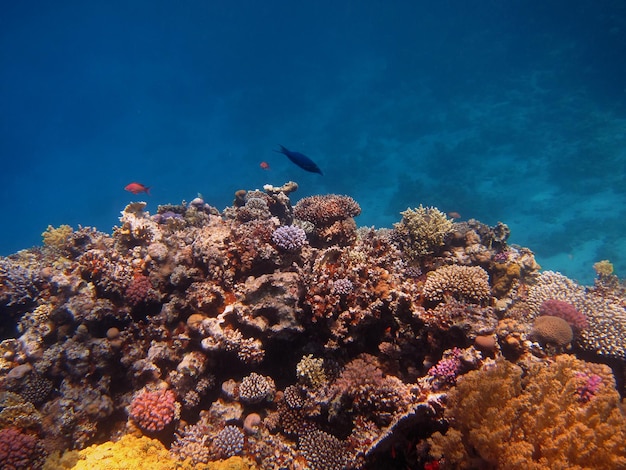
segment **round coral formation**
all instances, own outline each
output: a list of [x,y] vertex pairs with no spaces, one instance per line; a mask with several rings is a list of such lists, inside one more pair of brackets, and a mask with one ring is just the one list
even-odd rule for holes
[[311,470],[333,470],[345,468],[347,464],[347,454],[344,444],[334,436],[323,431],[319,430],[313,430],[300,437],[299,444],[300,453],[304,456]]
[[302,198],[294,207],[294,214],[295,218],[312,223],[317,226],[328,226],[337,221],[355,217],[361,213],[361,209],[358,203],[352,197],[333,194],[327,195],[319,195]]
[[306,233],[302,228],[290,225],[292,226],[281,226],[274,231],[272,235],[272,242],[279,248],[288,252],[295,252],[301,249],[306,244]]
[[179,410],[179,405],[176,401],[174,393],[170,390],[165,390],[147,391],[145,390],[136,396],[131,403],[129,413],[130,417],[137,426],[143,430],[149,432],[157,432],[163,430],[173,421],[178,418]]
[[237,426],[227,425],[215,437],[214,444],[220,451],[225,458],[231,457],[239,454],[242,452],[245,440],[245,435]]
[[553,316],[561,318],[567,322],[575,331],[580,331],[588,327],[588,323],[585,315],[580,312],[570,303],[564,301],[553,299],[544,301],[541,305],[540,310],[540,316]]
[[446,295],[450,295],[456,299],[461,301],[476,302],[482,302],[489,298],[491,294],[491,290],[489,284],[489,277],[486,271],[480,267],[476,266],[466,266],[453,265],[441,267],[434,271],[429,273],[423,288],[424,296],[431,301],[442,301]]
[[152,285],[148,277],[140,274],[135,276],[126,290],[125,294],[127,302],[132,306],[135,306],[146,301],[148,299],[151,288],[152,290]]
[[24,470],[37,468],[41,467],[42,450],[38,444],[38,439],[34,436],[23,433],[17,429],[11,427],[0,430],[0,468],[10,470]]
[[274,380],[270,377],[263,376],[254,372],[244,378],[239,386],[239,397],[242,402],[251,404],[273,399],[276,390]]
[[560,347],[564,347],[570,344],[573,339],[573,332],[571,327],[568,322],[559,317],[553,316],[540,316],[535,319],[531,336],[535,338],[543,344],[552,344]]

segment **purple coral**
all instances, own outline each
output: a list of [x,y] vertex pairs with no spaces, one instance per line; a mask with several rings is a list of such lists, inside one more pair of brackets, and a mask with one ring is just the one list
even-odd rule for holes
[[346,295],[350,294],[353,290],[353,284],[350,280],[346,278],[342,278],[335,281],[333,283],[331,290],[332,293],[338,295]]
[[544,301],[541,305],[540,310],[540,316],[553,316],[558,317],[564,320],[576,331],[580,331],[585,329],[589,326],[585,315],[577,310],[572,304],[564,301],[553,299]]
[[298,251],[306,242],[306,233],[302,228],[291,225],[289,226],[281,226],[274,231],[272,235],[272,240],[277,247],[285,251],[292,252]]
[[598,391],[602,382],[601,376],[594,374],[589,374],[582,372],[576,373],[576,378],[580,379],[581,382],[576,391],[578,396],[578,401],[582,403],[586,403],[594,397]]
[[224,458],[228,458],[236,455],[242,452],[245,440],[245,435],[237,426],[229,425],[223,428],[215,437],[214,444]]
[[428,375],[433,378],[433,388],[438,389],[445,385],[453,386],[455,383],[461,369],[461,362],[460,358],[463,351],[455,347],[445,353],[443,358],[435,365],[430,368],[428,372]]

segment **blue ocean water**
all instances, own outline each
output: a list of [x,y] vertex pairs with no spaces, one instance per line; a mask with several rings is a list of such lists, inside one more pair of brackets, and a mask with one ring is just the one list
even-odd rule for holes
[[[362,205],[359,225],[390,226],[408,206],[431,205],[491,224],[503,220],[512,230],[511,242],[532,248],[543,268],[557,270],[584,283],[593,282],[593,262],[610,258],[619,276],[626,274],[626,204],[626,2],[606,0],[552,1],[505,0],[484,2],[375,0],[306,2],[238,0],[173,2],[160,0],[69,2],[4,2],[0,8],[0,199],[4,214],[0,242],[0,256],[41,243],[40,233],[49,225],[94,226],[108,233],[129,200],[148,200],[148,209],[201,195],[219,209],[231,204],[234,191],[294,180],[301,185],[296,197],[322,193],[350,194]],[[280,144],[308,155],[318,163],[325,176],[304,172],[274,150]],[[152,186],[152,194],[135,196],[122,189],[133,180]],[[269,162],[269,171],[259,167],[261,161]]]

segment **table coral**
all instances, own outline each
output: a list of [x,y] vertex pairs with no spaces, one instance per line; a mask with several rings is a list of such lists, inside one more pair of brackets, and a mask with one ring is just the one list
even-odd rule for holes
[[[451,421],[451,429],[444,435],[437,433],[431,439],[431,452],[436,458],[445,457],[441,468],[468,468],[476,463],[470,456],[472,448],[485,465],[514,469],[574,468],[587,469],[612,469],[626,467],[626,450],[623,445],[626,434],[626,420],[610,369],[606,366],[584,362],[569,355],[562,355],[546,365],[541,363],[530,365],[524,375],[521,368],[502,358],[460,378],[455,389],[450,392],[446,415]],[[582,404],[580,400],[580,373],[598,375],[601,379],[590,399]]]

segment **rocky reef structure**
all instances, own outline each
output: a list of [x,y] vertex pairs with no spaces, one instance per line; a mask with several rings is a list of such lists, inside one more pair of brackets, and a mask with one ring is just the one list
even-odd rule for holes
[[491,227],[474,220],[456,223],[436,208],[407,209],[393,229],[358,228],[355,219],[362,209],[351,197],[339,195],[310,196],[292,204],[296,183],[236,193],[233,205],[220,212],[198,197],[189,203],[161,206],[151,215],[145,203],[128,204],[111,236],[91,228],[47,227],[42,245],[0,259],[0,466],[15,468],[141,468],[142,463],[157,468],[365,469],[388,468],[617,468],[626,465],[623,446],[625,419],[622,403],[626,357],[626,290],[604,260],[597,265],[597,284],[585,288],[557,273],[541,272],[530,249],[507,244],[509,229],[501,223]]

